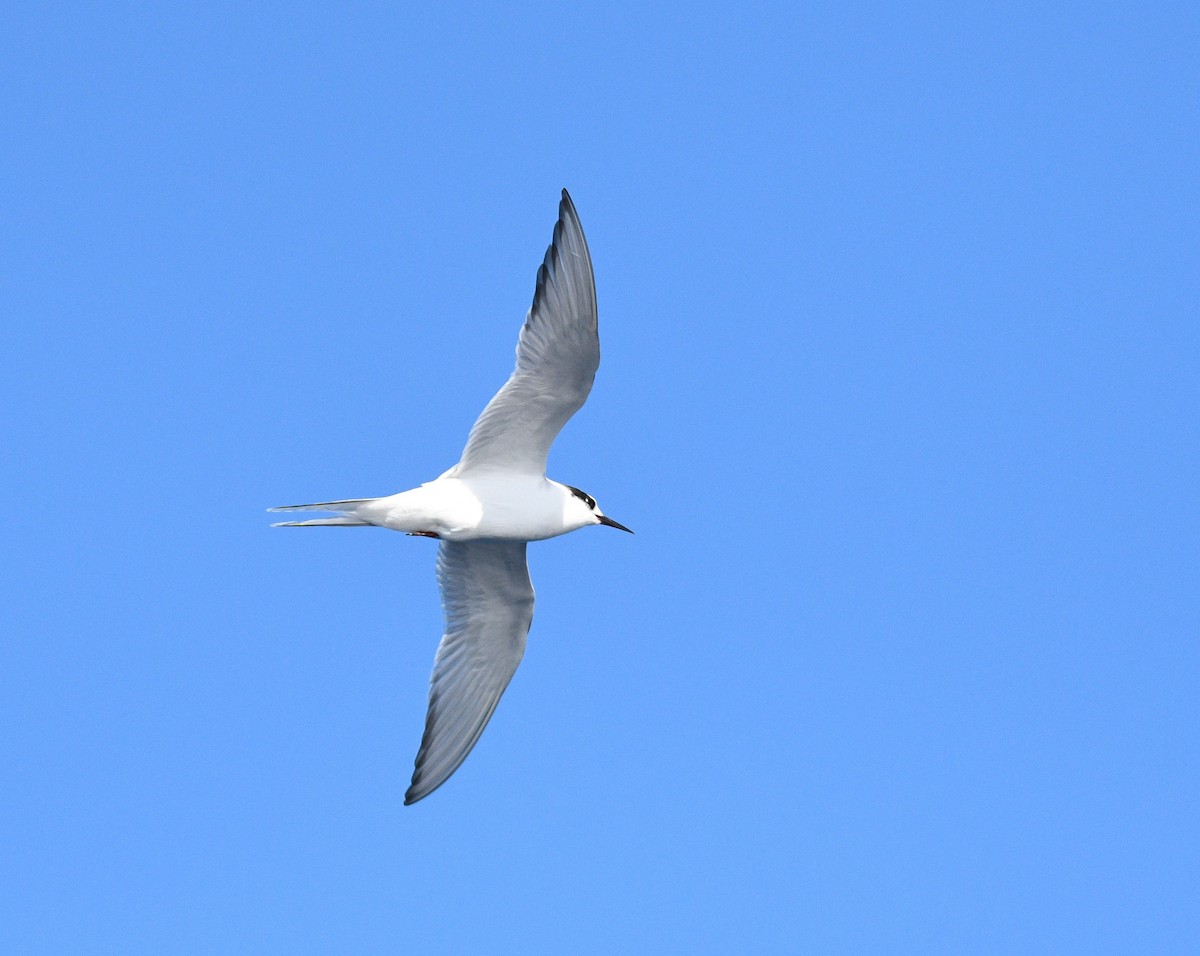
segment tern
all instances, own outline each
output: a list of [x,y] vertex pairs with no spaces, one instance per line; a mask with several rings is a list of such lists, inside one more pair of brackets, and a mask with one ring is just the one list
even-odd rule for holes
[[433,481],[391,496],[284,506],[270,511],[324,511],[335,516],[277,523],[274,527],[374,526],[440,540],[436,568],[446,627],[435,656],[424,731],[404,804],[412,804],[436,790],[459,768],[478,740],[523,657],[535,600],[526,560],[527,542],[551,538],[595,524],[631,531],[604,514],[589,493],[546,477],[548,450],[566,422],[587,400],[600,360],[595,287],[590,254],[574,204],[564,188],[552,240],[537,274],[534,297],[518,339],[515,370],[475,421],[459,462]]

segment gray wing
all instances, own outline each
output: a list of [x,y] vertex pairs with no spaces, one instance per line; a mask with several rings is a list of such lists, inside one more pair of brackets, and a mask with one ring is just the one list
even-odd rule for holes
[[526,563],[526,543],[500,540],[441,542],[436,568],[447,626],[435,658],[424,734],[415,763],[414,775],[404,801],[407,806],[430,794],[455,772],[477,742],[523,656],[533,611],[534,595]]
[[591,389],[600,358],[594,278],[589,251],[574,205],[564,188],[552,242],[538,272],[534,299],[519,337],[515,370],[473,426],[459,464],[451,472],[456,475],[497,471],[544,475],[549,448],[567,420],[583,405]]

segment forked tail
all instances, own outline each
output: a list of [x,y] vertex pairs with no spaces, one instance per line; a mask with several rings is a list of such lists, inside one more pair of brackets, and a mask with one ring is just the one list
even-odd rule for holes
[[297,521],[275,522],[271,527],[356,526],[371,526],[371,522],[363,520],[353,515],[354,510],[360,505],[375,499],[350,499],[345,500],[276,507],[268,509],[269,512],[310,511],[341,512],[338,516]]

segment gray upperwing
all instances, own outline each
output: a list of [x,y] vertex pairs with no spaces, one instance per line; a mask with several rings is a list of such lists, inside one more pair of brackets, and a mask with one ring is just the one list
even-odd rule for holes
[[573,203],[564,188],[551,244],[538,273],[534,299],[519,337],[515,370],[474,424],[459,464],[452,470],[455,475],[500,471],[544,475],[549,448],[568,419],[582,406],[588,397],[600,360],[596,298],[592,265],[587,243]]

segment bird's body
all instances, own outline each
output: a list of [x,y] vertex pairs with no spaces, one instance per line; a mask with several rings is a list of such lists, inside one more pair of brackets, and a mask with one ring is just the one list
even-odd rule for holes
[[564,189],[552,243],[539,270],[534,300],[519,338],[516,369],[474,424],[459,463],[435,480],[391,496],[286,506],[275,511],[328,511],[335,516],[282,523],[278,526],[374,526],[440,540],[437,570],[447,625],[435,661],[424,734],[405,803],[413,803],[436,789],[458,768],[478,739],[522,657],[532,617],[533,595],[525,558],[526,542],[546,539],[598,523],[629,531],[603,514],[590,494],[545,477],[548,450],[563,425],[586,401],[599,361],[596,301],[590,256],[574,206]]
[[[547,539],[596,523],[593,512],[568,487],[544,477],[529,475],[483,475],[461,477],[442,477],[405,492],[379,498],[288,507],[298,510],[317,508],[337,511],[345,520],[339,523],[371,525],[416,535],[435,537],[445,541],[466,541],[484,539],[530,541]],[[307,522],[294,522],[278,526],[305,526]]]

